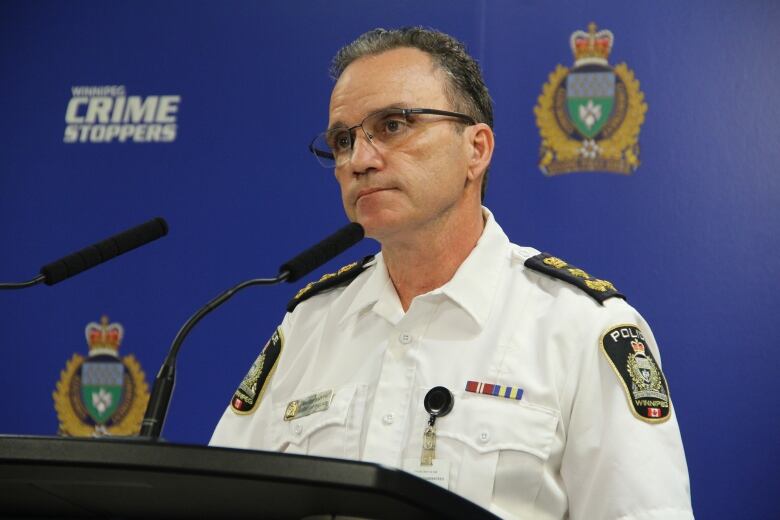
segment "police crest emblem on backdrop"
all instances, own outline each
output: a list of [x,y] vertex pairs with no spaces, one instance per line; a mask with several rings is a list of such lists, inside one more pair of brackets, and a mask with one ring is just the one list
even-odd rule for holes
[[120,358],[118,351],[125,332],[120,323],[109,323],[108,316],[103,316],[100,323],[91,322],[84,328],[89,350],[87,358],[75,352],[67,363],[56,386],[53,396],[59,423],[59,434],[67,436],[135,435],[139,431],[149,397],[148,387],[141,366],[132,354]]
[[539,167],[545,175],[556,175],[565,173],[595,171],[630,174],[640,166],[638,138],[648,108],[633,72],[623,62],[613,67],[607,62],[614,43],[614,34],[608,30],[597,31],[596,23],[590,23],[587,33],[579,29],[570,36],[570,45],[575,59],[573,68],[569,69],[559,64],[549,77],[534,109],[541,140]]

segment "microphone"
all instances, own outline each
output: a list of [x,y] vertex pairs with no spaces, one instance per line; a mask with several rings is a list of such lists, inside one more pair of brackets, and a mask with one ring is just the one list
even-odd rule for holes
[[354,245],[364,237],[364,230],[360,224],[350,223],[310,248],[280,266],[278,275],[274,278],[261,278],[244,281],[218,295],[201,308],[188,319],[175,336],[169,351],[157,375],[138,436],[151,440],[158,439],[162,431],[175,384],[175,366],[178,352],[185,338],[193,327],[204,317],[228,300],[238,292],[250,286],[279,284],[284,281],[293,282],[304,276]]
[[279,273],[289,272],[286,282],[294,282],[335,257],[339,254],[357,243],[364,238],[364,230],[360,224],[352,222],[321,241],[280,266]]
[[38,276],[30,281],[18,283],[0,283],[0,289],[18,289],[33,286],[42,282],[50,286],[55,284],[127,252],[167,235],[169,227],[163,218],[157,217],[145,223],[129,229],[43,266]]

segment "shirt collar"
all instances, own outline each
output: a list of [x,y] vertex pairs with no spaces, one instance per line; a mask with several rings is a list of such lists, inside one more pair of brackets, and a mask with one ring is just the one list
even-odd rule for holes
[[488,209],[483,207],[483,214],[486,220],[483,232],[475,247],[458,269],[452,279],[439,289],[432,292],[441,292],[466,311],[482,329],[485,325],[492,309],[495,294],[502,272],[501,265],[507,261],[509,240]]
[[380,299],[387,300],[393,296],[398,300],[397,294],[390,278],[381,252],[376,254],[374,260],[367,267],[368,271],[368,276],[362,286],[357,287],[357,293],[342,317],[341,323],[348,317],[363,310],[367,307],[376,304]]
[[[427,294],[443,294],[465,310],[480,327],[484,327],[491,311],[495,292],[501,275],[500,265],[506,258],[509,240],[488,209],[483,206],[482,210],[485,221],[483,232],[474,248],[458,269],[452,279],[441,287]],[[357,290],[355,297],[344,314],[341,321],[371,305],[382,304],[374,308],[379,313],[392,321],[396,321],[386,314],[393,308],[401,309],[397,294],[388,274],[386,265],[380,252],[376,257],[365,282]]]

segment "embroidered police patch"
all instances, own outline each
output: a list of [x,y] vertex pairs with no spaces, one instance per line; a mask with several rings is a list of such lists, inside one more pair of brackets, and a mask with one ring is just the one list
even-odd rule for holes
[[278,328],[268,341],[235,392],[231,400],[231,408],[235,413],[243,415],[253,412],[257,403],[261,400],[266,384],[269,380],[274,370],[283,345],[283,338],[281,332]]
[[667,421],[671,412],[667,382],[652,354],[641,331],[633,325],[619,325],[607,331],[601,339],[602,349],[623,386],[632,411],[637,418],[651,423],[657,423]]

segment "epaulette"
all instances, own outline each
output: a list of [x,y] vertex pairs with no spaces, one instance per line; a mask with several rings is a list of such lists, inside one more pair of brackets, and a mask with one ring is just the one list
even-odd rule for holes
[[309,283],[297,292],[297,294],[287,303],[287,312],[292,312],[300,303],[325,290],[349,283],[365,270],[367,265],[374,257],[374,255],[369,255],[361,260],[347,265],[339,269],[337,272],[324,274],[319,280]]
[[525,260],[524,265],[529,268],[559,279],[576,286],[603,305],[604,301],[612,297],[627,298],[619,292],[611,282],[593,277],[586,272],[558,258],[546,253],[541,253]]

